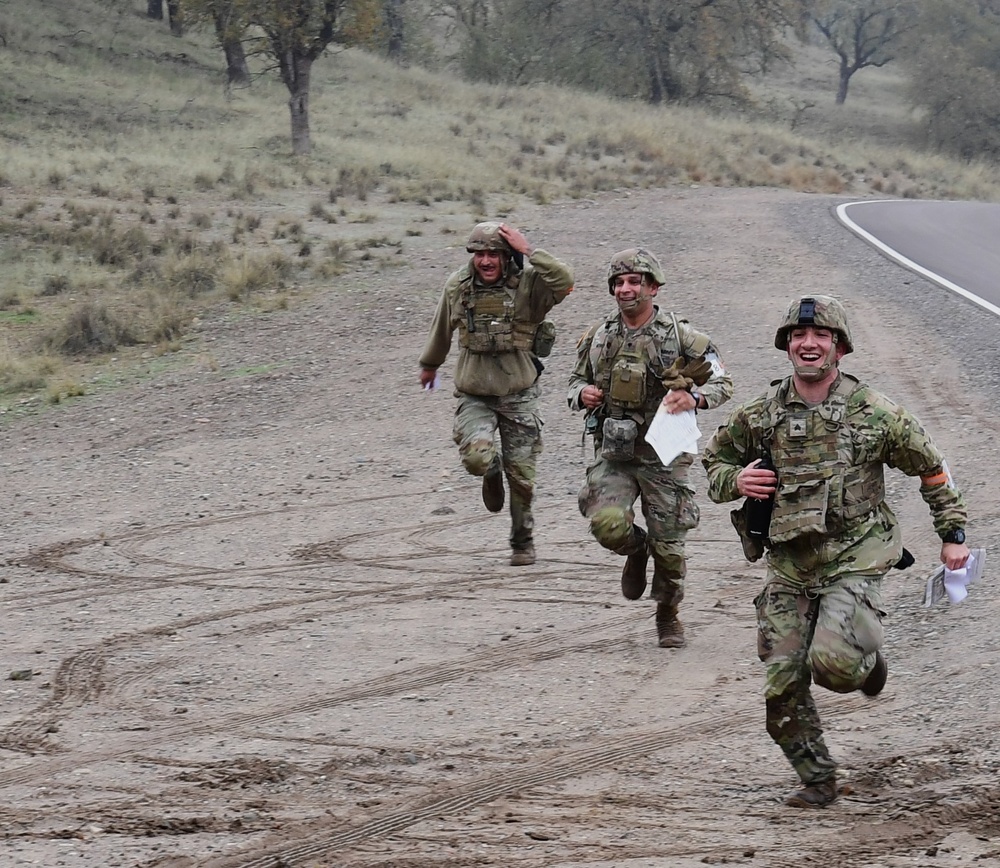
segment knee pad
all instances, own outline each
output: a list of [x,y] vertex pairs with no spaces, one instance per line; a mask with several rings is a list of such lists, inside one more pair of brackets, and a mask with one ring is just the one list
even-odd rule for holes
[[595,512],[591,517],[591,533],[602,546],[611,550],[616,550],[622,548],[630,542],[632,535],[632,516],[630,512],[619,507],[605,507]]
[[842,693],[850,693],[858,687],[848,670],[851,665],[849,661],[842,661],[837,658],[813,654],[810,661],[813,681],[817,685],[833,692]]
[[471,475],[484,477],[496,453],[493,441],[477,440],[469,443],[460,449],[461,459],[464,467]]

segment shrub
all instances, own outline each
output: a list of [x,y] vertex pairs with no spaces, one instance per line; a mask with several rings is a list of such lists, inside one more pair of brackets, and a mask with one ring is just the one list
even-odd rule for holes
[[116,316],[102,304],[97,302],[85,302],[70,312],[63,324],[52,334],[43,338],[42,343],[45,348],[64,355],[78,355],[114,352],[119,346],[136,344],[138,340],[132,328]]

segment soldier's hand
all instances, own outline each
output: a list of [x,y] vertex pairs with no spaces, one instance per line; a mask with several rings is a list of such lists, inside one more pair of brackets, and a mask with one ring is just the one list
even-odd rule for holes
[[581,390],[580,397],[580,401],[583,406],[588,409],[596,409],[603,404],[604,396],[604,391],[594,385],[587,385]]
[[970,554],[968,546],[964,543],[942,543],[940,561],[950,570],[957,570],[964,567]]
[[758,467],[761,459],[757,459],[743,468],[736,477],[737,492],[742,496],[755,498],[761,500],[769,498],[776,490],[777,476],[774,471]]
[[499,233],[510,246],[514,250],[530,258],[534,249],[524,234],[517,229],[505,223],[501,223],[499,229]]
[[433,387],[437,373],[437,369],[421,368],[419,377],[422,388],[426,389],[433,388]]

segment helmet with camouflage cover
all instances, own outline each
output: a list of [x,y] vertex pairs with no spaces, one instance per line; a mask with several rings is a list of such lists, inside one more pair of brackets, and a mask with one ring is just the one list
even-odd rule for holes
[[623,274],[635,273],[647,275],[653,283],[659,286],[665,283],[666,279],[659,261],[656,257],[644,248],[639,247],[624,250],[614,255],[609,262],[607,280],[610,294],[614,295],[614,279]]
[[472,229],[466,245],[467,252],[472,253],[483,251],[493,251],[509,254],[513,251],[508,243],[500,233],[501,223],[493,221],[479,223]]
[[845,354],[853,351],[853,342],[845,309],[839,300],[831,296],[818,295],[802,297],[792,303],[776,333],[774,341],[775,347],[781,350],[787,350],[789,332],[795,328],[806,325],[833,330],[837,334],[839,343],[843,348]]

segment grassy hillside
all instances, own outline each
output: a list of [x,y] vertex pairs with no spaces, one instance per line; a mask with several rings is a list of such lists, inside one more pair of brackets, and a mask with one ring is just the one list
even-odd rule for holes
[[765,185],[858,195],[996,199],[1000,194],[1000,171],[905,149],[911,121],[901,100],[902,84],[890,69],[858,75],[846,107],[833,106],[834,70],[818,47],[798,49],[799,65],[754,84],[759,109],[741,117],[721,117],[687,109],[657,108],[545,87],[518,90],[470,84],[415,68],[403,69],[353,49],[330,52],[315,65],[311,107],[313,155],[291,158],[286,92],[273,76],[262,75],[247,89],[226,91],[222,55],[206,32],[173,38],[165,24],[145,19],[145,0],[39,0],[0,4],[0,114],[0,410],[82,394],[102,381],[95,368],[112,353],[166,356],[183,347],[200,315],[223,304],[254,311],[274,310],[357,265],[391,267],[405,259],[405,240],[433,233],[462,231],[475,219],[512,209],[521,196],[542,203],[619,188],[698,183],[731,186]]

